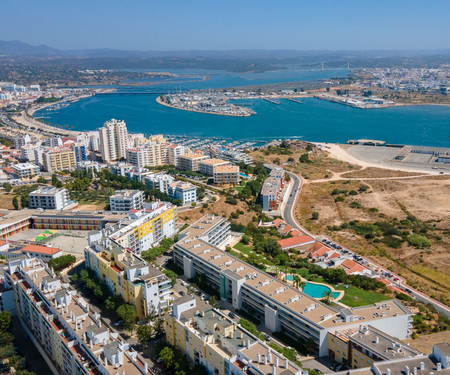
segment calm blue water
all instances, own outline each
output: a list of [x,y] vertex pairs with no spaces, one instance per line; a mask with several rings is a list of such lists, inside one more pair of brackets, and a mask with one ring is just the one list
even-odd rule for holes
[[[39,111],[34,115],[54,124],[69,125],[81,130],[95,130],[110,118],[124,119],[130,132],[177,134],[211,137],[215,136],[236,139],[248,139],[263,140],[298,137],[309,141],[342,142],[356,138],[367,138],[384,140],[390,143],[450,147],[450,107],[440,106],[413,106],[381,109],[363,110],[311,98],[302,99],[304,105],[281,99],[280,106],[261,100],[254,100],[251,108],[258,114],[246,118],[222,116],[183,111],[166,107],[156,103],[156,95],[129,95],[96,96],[84,99],[56,112]],[[335,76],[339,72],[319,72],[280,71],[257,74],[236,74],[214,73],[209,80],[193,82],[170,82],[152,86],[120,88],[120,91],[133,91],[166,92],[181,89],[227,87],[241,85],[305,80]],[[190,70],[190,74],[198,73]]]

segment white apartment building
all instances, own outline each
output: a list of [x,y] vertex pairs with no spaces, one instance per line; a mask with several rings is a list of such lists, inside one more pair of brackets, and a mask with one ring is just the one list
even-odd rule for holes
[[139,168],[143,168],[147,166],[159,166],[163,164],[162,144],[158,143],[147,143],[139,147],[132,148],[128,148],[126,152],[126,158],[129,163]]
[[119,339],[117,333],[109,330],[99,314],[92,309],[69,285],[55,275],[42,260],[22,256],[9,261],[8,269],[4,271],[7,288],[14,294],[15,309],[24,329],[32,342],[49,366],[53,374],[81,375],[98,374],[151,374],[150,368],[144,358],[130,348],[128,344]]
[[152,174],[150,175],[145,177],[144,179],[146,186],[150,189],[154,190],[158,190],[164,193],[168,194],[169,186],[171,184],[174,182],[174,178],[171,176],[167,174]]
[[291,337],[314,342],[318,349],[320,357],[328,354],[327,334],[336,330],[359,327],[363,320],[365,325],[370,325],[400,339],[406,339],[411,332],[411,312],[398,300],[383,301],[366,306],[337,309],[309,296],[300,290],[221,250],[220,246],[224,246],[230,236],[230,225],[226,219],[212,215],[206,215],[179,234],[179,241],[174,245],[173,253],[174,263],[183,269],[185,275],[188,279],[202,273],[212,288],[220,291],[220,297],[232,304],[235,309],[244,310],[262,322],[272,332],[284,332]]
[[240,171],[239,166],[233,165],[222,165],[215,168],[214,175],[214,183],[218,185],[237,185],[240,180]]
[[14,146],[16,149],[20,149],[23,146],[31,142],[31,137],[27,134],[23,136],[14,137]]
[[125,122],[114,119],[105,122],[104,126],[99,129],[100,146],[102,157],[104,162],[109,162],[118,160],[122,158],[126,158],[126,151],[128,147],[128,133]]
[[197,187],[191,183],[180,181],[177,182],[174,182],[168,185],[168,193],[172,198],[181,200],[183,205],[189,204],[197,201]]
[[209,159],[209,156],[201,154],[195,153],[189,153],[191,154],[187,154],[179,155],[177,161],[177,169],[189,171],[193,171],[195,172],[199,170],[199,164],[201,161]]
[[156,244],[161,240],[175,235],[176,228],[175,224],[176,216],[174,211],[175,207],[171,204],[166,202],[153,202],[151,203],[145,203],[142,212],[132,213],[127,218],[121,219],[119,223],[95,234],[90,232],[89,239],[89,243],[97,242],[106,237],[125,248],[131,249],[134,253],[139,254],[143,251],[148,249]]
[[32,208],[55,209],[60,210],[67,206],[69,199],[69,194],[67,189],[61,188],[56,188],[52,186],[44,186],[29,193],[29,207]]
[[139,210],[143,208],[144,195],[142,191],[136,190],[117,190],[110,198],[110,211],[122,211]]
[[167,148],[167,164],[176,166],[177,168],[179,164],[178,159],[179,155],[183,155],[187,152],[186,151],[185,147],[180,145],[176,145],[172,144],[174,145],[168,145]]
[[12,165],[11,168],[15,177],[21,179],[27,179],[40,174],[40,168],[37,166],[33,164],[29,163],[17,163],[19,164]]
[[230,163],[231,162],[219,159],[208,159],[206,160],[202,160],[199,164],[199,172],[208,176],[214,176],[215,170],[216,172],[217,167],[222,166],[229,165]]
[[34,162],[36,159],[35,153],[34,150],[40,147],[40,144],[38,143],[33,143],[35,144],[29,143],[31,144],[27,144],[21,147],[21,157],[22,159],[26,159],[30,162]]

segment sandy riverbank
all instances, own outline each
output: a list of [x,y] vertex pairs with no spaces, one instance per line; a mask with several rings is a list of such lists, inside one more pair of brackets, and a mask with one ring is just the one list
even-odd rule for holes
[[241,115],[237,115],[222,113],[208,112],[191,109],[184,108],[180,108],[169,104],[162,101],[158,95],[156,102],[167,107],[185,111],[201,113],[206,114],[218,115],[222,116],[239,117],[247,117],[251,116],[251,114]]

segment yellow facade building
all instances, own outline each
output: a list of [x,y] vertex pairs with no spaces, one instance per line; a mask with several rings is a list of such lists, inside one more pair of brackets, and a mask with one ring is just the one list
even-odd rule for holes
[[190,361],[195,365],[199,364],[205,366],[210,374],[219,375],[227,375],[231,374],[240,375],[256,373],[263,375],[268,374],[279,375],[288,370],[286,374],[299,375],[303,372],[296,364],[292,363],[231,320],[219,312],[213,309],[199,311],[196,307],[195,298],[188,296],[184,296],[175,300],[172,305],[172,310],[166,311],[165,318],[166,341],[186,354]]
[[43,167],[47,172],[51,172],[67,170],[71,170],[75,169],[77,165],[76,160],[75,152],[72,148],[58,147],[47,151],[43,155]]

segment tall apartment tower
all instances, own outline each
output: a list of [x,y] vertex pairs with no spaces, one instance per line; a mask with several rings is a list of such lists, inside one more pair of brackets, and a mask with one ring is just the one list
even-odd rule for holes
[[100,146],[102,157],[105,162],[115,161],[122,158],[126,158],[126,152],[128,145],[128,134],[125,122],[114,119],[105,122],[103,127],[99,129]]

